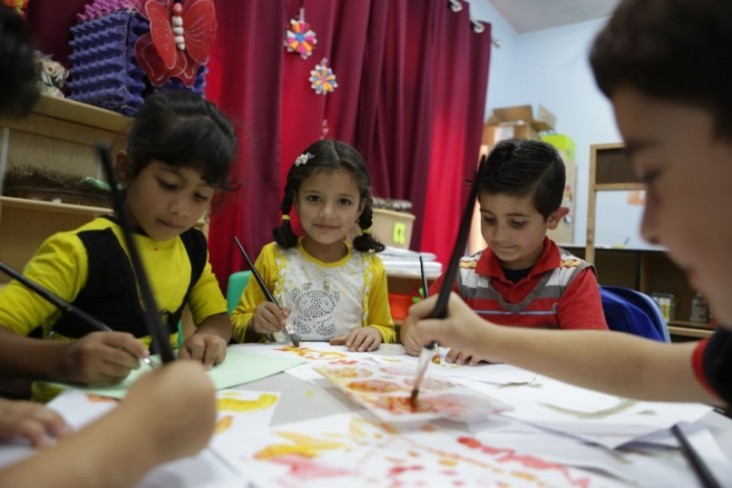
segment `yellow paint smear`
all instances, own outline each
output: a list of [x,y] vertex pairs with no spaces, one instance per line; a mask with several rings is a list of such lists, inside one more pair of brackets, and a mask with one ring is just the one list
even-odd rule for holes
[[243,400],[235,398],[223,398],[217,399],[217,404],[218,410],[223,411],[239,412],[250,411],[269,408],[276,403],[278,398],[276,395],[266,393],[261,395],[256,400]]

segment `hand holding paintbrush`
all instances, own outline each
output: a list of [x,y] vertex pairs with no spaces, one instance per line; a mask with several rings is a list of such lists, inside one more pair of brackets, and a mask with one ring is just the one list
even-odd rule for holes
[[[261,276],[252,262],[238,238],[234,236],[234,242],[250,268],[253,275],[265,296],[266,296],[268,301],[272,303],[281,310],[282,308],[274,297]],[[295,347],[299,347],[300,340],[298,335],[289,329],[289,324],[286,324],[282,330]]]
[[[477,179],[473,182],[460,223],[456,240],[447,269],[443,276],[443,280],[435,306],[429,318],[445,318],[449,296],[457,274],[460,257],[464,254],[477,195]],[[423,348],[419,357],[417,371],[410,398],[411,408],[416,408],[421,383],[425,375],[427,367],[435,353],[438,346],[434,341]],[[422,285],[426,288],[426,283]]]
[[[0,261],[0,270],[13,278],[43,298],[63,311],[76,317],[95,331],[104,332],[113,332],[113,330],[105,324],[94,317],[63,299],[49,290],[40,285],[5,263]],[[152,360],[148,357],[140,357],[147,352],[137,347],[138,351],[131,351],[124,349],[137,360],[139,358],[147,364],[153,366]],[[94,382],[91,377],[89,382]],[[122,349],[119,344],[117,348]],[[137,344],[132,345],[137,346]]]

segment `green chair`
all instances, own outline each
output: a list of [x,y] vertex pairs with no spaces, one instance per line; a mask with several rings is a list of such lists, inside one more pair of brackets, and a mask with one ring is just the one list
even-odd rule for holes
[[228,312],[230,315],[238,304],[241,298],[241,296],[248,282],[252,272],[249,270],[232,273],[229,278],[227,288],[227,292],[226,296],[227,298]]

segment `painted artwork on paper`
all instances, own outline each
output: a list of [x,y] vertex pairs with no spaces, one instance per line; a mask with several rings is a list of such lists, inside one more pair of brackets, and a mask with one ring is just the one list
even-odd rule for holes
[[518,451],[508,451],[462,432],[428,424],[418,429],[398,430],[385,424],[370,421],[355,414],[345,413],[277,427],[251,436],[234,451],[219,452],[255,485],[277,487],[330,487],[435,486],[548,487],[553,486],[589,488],[597,486],[610,487],[621,485],[610,479]]
[[387,422],[415,422],[443,418],[465,422],[484,421],[488,415],[512,409],[509,405],[476,392],[445,378],[426,377],[421,386],[417,404],[412,406],[410,399],[416,368],[394,365],[380,365],[365,361],[354,364],[337,364],[331,363],[314,367],[315,370],[359,404],[365,407],[380,419]]

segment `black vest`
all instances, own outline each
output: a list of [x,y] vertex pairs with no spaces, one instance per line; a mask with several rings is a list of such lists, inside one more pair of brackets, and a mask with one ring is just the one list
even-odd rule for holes
[[[106,229],[81,232],[78,235],[86,249],[88,258],[88,278],[73,304],[104,323],[115,331],[128,332],[139,338],[149,335],[145,322],[143,309],[138,294],[134,273],[128,257],[112,229]],[[163,312],[163,321],[168,327],[170,334],[176,333],[183,308],[187,302],[192,288],[199,279],[206,264],[207,252],[207,245],[205,237],[199,230],[192,228],[180,235],[191,263],[191,279],[183,301],[177,310]],[[72,314],[64,311],[52,327],[55,332],[70,338],[80,338],[94,330]]]

